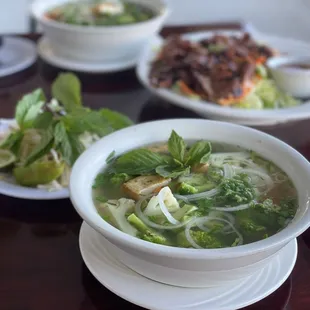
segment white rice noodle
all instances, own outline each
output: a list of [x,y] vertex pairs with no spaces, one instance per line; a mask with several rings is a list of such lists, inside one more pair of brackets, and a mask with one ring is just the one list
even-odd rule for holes
[[173,195],[178,199],[183,200],[186,202],[194,201],[203,199],[208,198],[210,198],[216,195],[219,191],[220,190],[216,188],[209,191],[203,192],[197,194],[189,195]]
[[223,222],[231,227],[232,231],[235,232],[238,237],[239,240],[237,245],[242,245],[243,243],[243,238],[242,236],[236,228],[228,221],[224,219],[215,217],[205,216],[206,217],[197,218],[190,221],[186,226],[185,231],[185,235],[188,241],[194,248],[199,249],[204,249],[194,241],[191,235],[190,231],[193,227],[197,226],[204,227],[200,225],[202,225],[206,222],[211,220],[215,220],[221,222]]
[[225,212],[234,212],[244,210],[249,208],[251,204],[245,204],[241,205],[232,207],[228,206],[224,207],[216,207],[210,208],[213,210]]
[[251,160],[251,154],[247,152],[232,152],[228,153],[215,153],[210,156],[210,160],[209,161],[211,165],[218,167],[223,167],[224,164],[227,164],[239,167],[244,166],[247,168],[251,168],[256,170],[265,171],[265,169],[264,169],[255,163]]
[[[235,225],[235,218],[232,214],[228,212],[216,211],[212,210],[214,211],[209,212],[208,216],[210,217],[223,218],[223,217],[227,219],[232,225]],[[231,226],[227,225],[223,228],[223,231],[225,234],[229,234],[234,232],[231,228]],[[197,225],[198,227],[200,226],[198,225]]]
[[288,180],[288,178],[284,173],[278,172],[279,173],[275,173],[271,175],[272,179],[274,183],[279,184],[283,183]]
[[266,191],[270,190],[274,185],[274,183],[271,177],[266,173],[261,170],[248,169],[236,167],[233,168],[237,171],[236,172],[247,174],[251,179],[252,184],[256,186],[257,187],[266,187]]
[[224,176],[223,174],[224,178],[230,179],[233,178],[235,174],[234,170],[232,166],[227,164],[224,164],[223,166]]

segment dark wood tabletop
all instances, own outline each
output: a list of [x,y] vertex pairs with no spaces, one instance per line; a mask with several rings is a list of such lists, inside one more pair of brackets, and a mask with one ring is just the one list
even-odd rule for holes
[[[36,201],[16,199],[0,195],[0,310],[97,310],[120,309],[142,309],[121,299],[106,289],[95,279],[84,265],[79,251],[78,238],[81,220],[68,199],[56,201]],[[155,98],[140,85],[133,69],[112,74],[78,74],[82,81],[85,105],[95,108],[108,107],[124,113],[137,122],[166,118],[199,117],[191,112],[170,105]],[[275,293],[254,305],[247,308],[249,310],[281,310],[310,310],[310,232],[305,232],[298,240],[299,249],[297,263],[291,276]],[[24,94],[38,87],[42,87],[48,94],[51,82],[61,70],[50,66],[39,60],[31,68],[14,75],[0,79],[0,117],[13,117],[16,101]],[[310,160],[310,120],[266,128],[259,128],[285,141],[299,150]],[[172,27],[164,29],[163,34],[205,29],[228,28],[239,28],[237,23],[223,25],[206,25],[191,27]],[[39,36],[27,36],[35,41]]]

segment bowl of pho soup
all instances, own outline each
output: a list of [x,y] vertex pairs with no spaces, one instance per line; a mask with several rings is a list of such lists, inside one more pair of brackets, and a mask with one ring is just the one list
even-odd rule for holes
[[54,52],[58,55],[64,57],[69,57],[74,60],[87,62],[104,61],[133,61],[137,59],[141,50],[147,43],[149,39],[159,31],[169,13],[167,8],[162,0],[49,0],[36,0],[32,5],[32,14],[40,25]]
[[214,286],[244,278],[260,270],[287,244],[307,229],[310,224],[309,198],[310,164],[301,154],[280,140],[259,131],[238,125],[214,121],[191,119],[181,119],[150,122],[126,128],[103,138],[82,154],[73,168],[70,184],[71,199],[74,206],[83,219],[106,239],[114,256],[128,267],[149,278],[167,284],[185,287],[203,287]]

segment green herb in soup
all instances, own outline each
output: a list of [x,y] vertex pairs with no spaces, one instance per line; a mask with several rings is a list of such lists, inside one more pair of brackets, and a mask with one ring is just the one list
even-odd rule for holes
[[108,1],[93,1],[71,2],[66,3],[51,10],[46,13],[46,17],[59,22],[76,25],[93,26],[112,26],[129,24],[141,22],[151,19],[155,16],[155,12],[143,5],[129,2],[112,0]]
[[285,172],[269,161],[252,152],[228,145],[199,141],[186,143],[174,130],[167,143],[148,146],[130,151],[117,158],[114,151],[107,157],[108,168],[97,176],[93,185],[93,195],[95,204],[99,213],[105,221],[126,233],[149,242],[178,247],[203,249],[232,247],[259,241],[275,234],[286,227],[294,217],[298,206],[297,191]]

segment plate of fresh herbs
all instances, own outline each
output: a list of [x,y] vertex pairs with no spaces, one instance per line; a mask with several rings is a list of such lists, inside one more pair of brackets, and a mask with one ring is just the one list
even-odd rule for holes
[[120,113],[105,108],[94,110],[84,106],[81,93],[81,84],[78,78],[72,73],[61,73],[54,82],[51,89],[52,97],[48,99],[41,88],[23,96],[16,106],[14,119],[0,119],[0,193],[9,196],[27,199],[39,199],[43,200],[69,198],[68,188],[71,168],[78,157],[91,145],[102,137],[123,128],[134,124],[128,117]]

